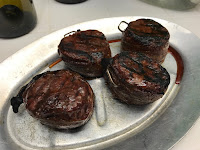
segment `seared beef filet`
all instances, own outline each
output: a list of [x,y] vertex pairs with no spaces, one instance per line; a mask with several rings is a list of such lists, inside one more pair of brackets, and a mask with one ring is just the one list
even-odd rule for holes
[[64,37],[61,41],[58,47],[58,52],[61,57],[66,64],[67,67],[74,71],[75,71],[80,74],[87,77],[102,77],[104,70],[105,72],[105,68],[102,67],[101,62],[103,58],[110,58],[111,56],[111,52],[108,41],[107,42],[106,38],[103,33],[96,30],[87,30],[85,31],[78,31],[71,35]]
[[121,46],[123,51],[129,51],[145,53],[146,55],[154,60],[158,63],[162,63],[164,60],[167,54],[169,46],[169,39],[170,35],[167,29],[156,21],[149,19],[138,19],[138,20],[130,22],[127,27],[123,33],[121,42]]
[[160,65],[144,55],[145,54],[125,51],[118,54],[111,59],[104,77],[114,97],[128,104],[135,104],[139,105],[146,104],[153,102],[157,100],[163,96],[170,82],[170,77],[168,73],[165,68],[164,68]]
[[58,71],[49,71],[45,73],[41,74],[37,76],[21,90],[18,96],[11,99],[11,104],[13,107],[14,112],[18,112],[20,98],[22,99],[21,103],[24,102],[27,110],[30,114],[30,115],[39,120],[43,124],[47,125],[54,128],[64,129],[71,128],[75,128],[80,126],[86,123],[91,117],[93,112],[94,104],[94,96],[93,91],[88,83],[78,74],[71,71],[65,70],[60,70]]

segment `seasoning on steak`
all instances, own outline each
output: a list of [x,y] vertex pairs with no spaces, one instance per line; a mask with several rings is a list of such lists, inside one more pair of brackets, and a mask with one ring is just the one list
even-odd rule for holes
[[157,100],[163,96],[170,82],[170,77],[168,73],[165,68],[164,68],[159,64],[144,55],[144,54],[140,53],[124,51],[117,55],[113,57],[113,58],[108,65],[108,67],[104,77],[114,97],[128,104],[135,104],[139,105],[146,104],[153,102]]
[[123,33],[122,37],[121,46],[123,51],[131,51],[144,53],[149,57],[156,61],[157,63],[161,63],[165,61],[164,60],[167,54],[169,46],[169,39],[170,35],[167,29],[156,21],[149,19],[138,19],[138,20],[130,22],[127,27]]
[[71,35],[64,37],[61,41],[58,47],[58,52],[60,56],[66,64],[67,67],[74,71],[75,71],[80,74],[87,77],[101,77],[105,71],[107,69],[102,67],[101,62],[103,58],[110,58],[111,56],[111,52],[108,41],[107,42],[106,38],[103,33],[96,30],[92,30],[80,31],[78,29],[78,31]]
[[18,108],[20,104],[24,102],[27,110],[31,116],[39,120],[43,124],[47,125],[54,128],[64,129],[71,128],[75,128],[80,126],[86,123],[91,117],[93,112],[94,104],[94,96],[93,91],[89,84],[78,74],[71,71],[65,70],[60,70],[56,71],[49,71],[45,73],[41,74],[37,76],[21,90],[17,96],[11,99],[11,103],[14,112],[18,112]]

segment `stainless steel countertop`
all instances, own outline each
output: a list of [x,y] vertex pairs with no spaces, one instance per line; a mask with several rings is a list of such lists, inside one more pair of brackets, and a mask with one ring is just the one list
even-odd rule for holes
[[[26,46],[36,40],[42,37],[60,29],[82,22],[104,18],[124,16],[140,16],[153,17],[163,19],[177,24],[189,30],[195,34],[200,38],[200,32],[199,28],[200,20],[200,4],[195,7],[194,8],[182,11],[178,11],[159,7],[154,5],[151,5],[139,0],[89,0],[83,3],[72,5],[63,4],[59,3],[54,0],[33,0],[37,12],[38,22],[36,28],[28,34],[18,38],[10,39],[0,39],[1,50],[0,53],[0,62],[4,61],[7,58],[22,48]],[[194,126],[189,132],[172,150],[198,150],[200,147],[200,120],[198,120]]]

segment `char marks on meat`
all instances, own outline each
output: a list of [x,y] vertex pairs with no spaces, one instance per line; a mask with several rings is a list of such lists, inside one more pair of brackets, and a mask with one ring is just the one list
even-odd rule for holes
[[157,22],[153,20],[149,19],[138,19],[138,20],[130,22],[127,27],[123,33],[122,40],[121,45],[122,43],[122,49],[123,51],[127,51],[140,52],[145,54],[149,57],[156,61],[158,63],[162,63],[164,60],[167,54],[169,46],[169,38],[170,36],[168,30],[163,26]]
[[111,91],[114,97],[128,104],[136,104],[140,105],[143,104],[147,104],[155,101],[163,96],[170,82],[170,77],[168,73],[165,68],[164,68],[160,65],[144,55],[145,54],[125,51],[118,54],[111,60],[106,72],[104,76]]
[[[16,98],[20,98],[20,95],[23,100],[25,104],[26,108],[30,115],[39,120],[41,123],[52,127],[61,129],[74,128],[78,127],[86,123],[91,117],[93,112],[94,102],[94,96],[93,91],[88,83],[78,74],[68,70],[59,70],[57,71],[49,71],[42,74],[33,79],[29,84],[27,84],[21,93]],[[11,101],[13,108],[16,113],[15,98],[15,96]]]
[[103,33],[96,30],[88,30],[84,31],[78,31],[71,35],[64,37],[61,41],[58,47],[58,52],[61,57],[66,64],[67,67],[74,71],[75,71],[80,74],[87,77],[101,77],[105,71],[105,68],[102,67],[101,62],[103,58],[109,58],[111,57],[111,53],[108,41],[107,41],[105,36]]

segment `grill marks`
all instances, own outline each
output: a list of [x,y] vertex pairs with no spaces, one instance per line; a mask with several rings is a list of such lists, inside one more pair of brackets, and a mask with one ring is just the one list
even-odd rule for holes
[[130,34],[133,33],[131,34],[135,33],[135,34],[143,37],[144,38],[148,37],[157,38],[164,38],[169,39],[169,32],[160,24],[156,22],[149,19],[138,19],[140,20],[136,20],[140,22],[139,24],[131,24],[130,22],[130,28],[126,28],[131,31]]
[[34,117],[41,121],[42,123],[55,128],[74,128],[84,124],[89,120],[92,114],[94,105],[94,95],[92,90],[89,84],[79,75],[75,73],[68,70],[59,70],[57,71],[47,72],[35,77],[26,87],[22,95],[23,100],[29,113]]
[[[119,54],[119,64],[123,67],[127,69],[130,73],[130,78],[132,78],[134,73],[135,74],[142,76],[143,76],[143,80],[145,80],[151,82],[158,83],[165,82],[164,79],[166,79],[168,74],[166,72],[162,67],[157,65],[150,60],[150,59],[141,54],[138,54],[138,56],[135,56],[131,55],[131,56],[126,52]],[[147,64],[147,60],[146,62],[147,59],[149,64],[151,62],[153,65],[151,65]],[[153,64],[154,65],[156,65],[154,68]],[[143,62],[144,60],[144,64]]]
[[102,76],[105,70],[101,65],[101,63],[102,59],[111,57],[111,53],[108,41],[106,41],[106,38],[103,33],[100,32],[96,30],[88,30],[84,31],[78,31],[72,35],[69,36],[62,39],[58,47],[58,51],[63,60],[66,62],[66,66],[72,70],[77,72],[84,76],[91,77],[98,77]]
[[[122,52],[119,57],[120,57],[119,62],[120,65],[128,70],[132,73],[133,72],[138,74],[142,74],[140,73],[144,74],[143,65],[142,66],[141,62],[138,62],[141,60],[137,60],[140,58],[134,58],[129,56],[128,53],[125,53],[127,55],[124,55],[124,52],[123,54]],[[127,62],[128,60],[129,64],[125,63],[126,62]]]
[[[86,58],[87,61],[88,59],[88,63],[91,62],[93,62],[91,63],[95,62],[94,58],[86,52],[85,52],[81,50],[74,49],[70,48],[68,48],[68,52],[69,52],[81,57],[82,56]],[[82,59],[82,61],[83,61],[83,60]]]
[[166,57],[169,45],[169,38],[170,36],[168,30],[160,24],[150,19],[138,19],[138,20],[130,22],[127,27],[123,33],[122,40],[122,50],[125,51],[141,52],[143,53],[152,59],[159,63],[162,63]]
[[[97,45],[94,46],[95,42],[93,42],[93,44],[90,42],[91,38],[96,38],[101,40],[105,40],[105,37],[103,35],[101,36],[90,35],[86,34],[83,32],[82,32],[75,37],[76,38],[77,38],[81,41],[71,42],[70,42],[60,46],[61,47],[65,50],[70,53],[72,53],[78,56],[80,56],[87,57],[85,58],[92,62],[95,62],[95,58],[94,58],[90,55],[96,53],[102,53],[100,52],[95,52],[91,51],[91,53],[87,48],[87,47],[91,47],[89,48],[90,50],[91,48],[96,46],[97,47],[101,48],[101,45],[95,44]],[[77,48],[81,48],[82,49],[77,49]],[[77,46],[78,45],[80,46]]]
[[80,36],[83,40],[94,38],[97,38],[102,40],[106,40],[105,36],[103,34],[99,35],[101,34],[97,35],[93,35],[84,33],[86,32],[82,32],[81,31]]
[[120,52],[122,53],[116,55],[113,59],[108,66],[108,71],[110,75],[106,74],[105,73],[105,78],[107,82],[109,87],[115,98],[119,99],[129,104],[146,104],[154,101],[160,98],[165,92],[170,82],[170,77],[167,71],[161,66],[157,63],[151,60],[151,59],[140,53],[126,52]]
[[21,88],[19,92],[16,97],[12,97],[11,100],[11,105],[14,113],[18,113],[18,110],[20,106],[23,102],[23,100],[22,96],[28,85],[34,82],[35,80],[39,79],[42,75],[43,74],[38,74],[40,75],[37,75],[34,77],[33,78],[29,83],[29,84],[27,84]]

